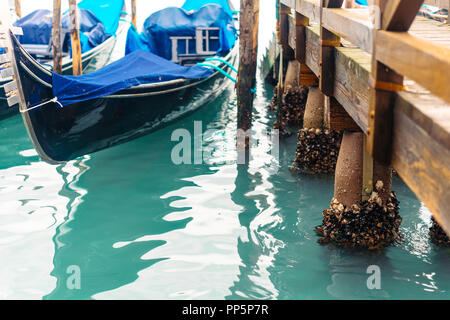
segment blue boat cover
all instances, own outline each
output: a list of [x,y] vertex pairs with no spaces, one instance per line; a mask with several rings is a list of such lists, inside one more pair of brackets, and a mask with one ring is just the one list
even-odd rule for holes
[[81,9],[86,9],[91,11],[101,22],[104,26],[106,33],[110,35],[115,35],[116,31],[118,27],[120,18],[124,5],[124,0],[83,0],[77,5]]
[[99,70],[89,74],[80,76],[65,76],[53,73],[52,79],[53,91],[54,95],[63,106],[106,96],[137,85],[167,81],[177,79],[200,79],[208,77],[214,73],[212,70],[200,66],[184,67],[150,53],[143,51],[137,51],[120,59]]
[[206,4],[217,4],[223,7],[226,12],[231,16],[233,16],[233,11],[232,11],[228,0],[186,0],[184,4],[183,4],[181,8],[186,10],[187,11],[196,11]]
[[[108,38],[116,33],[124,1],[125,0],[85,0],[79,3],[80,37],[82,52],[86,52],[102,43]],[[52,31],[52,12],[48,10],[37,10],[16,21],[14,25],[23,28],[23,36],[18,36],[18,40],[23,44],[28,44],[49,45]],[[68,40],[68,32],[70,24],[70,16],[67,11],[62,18],[62,28],[66,30],[66,37]]]
[[[171,7],[161,10],[153,14],[145,21],[142,34],[138,34],[135,28],[130,28],[128,32],[126,48],[126,55],[136,50],[142,50],[153,53],[170,61],[172,57],[172,45],[170,37],[177,36],[195,36],[196,27],[215,27],[219,28],[218,36],[219,40],[211,43],[210,49],[219,52],[227,52],[233,47],[237,38],[233,18],[225,10],[222,6],[215,4],[208,4],[203,6],[199,10],[192,12],[188,12],[182,8]],[[185,45],[178,45],[178,54],[186,53]],[[195,40],[189,41],[190,52],[195,52]]]
[[360,5],[366,5],[367,6],[368,5],[367,0],[356,0],[356,3]]

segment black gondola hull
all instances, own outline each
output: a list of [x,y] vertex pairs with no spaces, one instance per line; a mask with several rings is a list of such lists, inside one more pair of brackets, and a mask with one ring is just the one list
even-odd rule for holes
[[[49,162],[59,162],[66,161],[110,147],[149,133],[167,124],[176,119],[189,113],[210,102],[220,95],[231,82],[219,72],[215,73],[207,79],[174,81],[149,87],[135,87],[104,98],[90,100],[60,108],[57,103],[51,102],[23,113],[24,120],[37,151],[43,159]],[[17,41],[13,41],[17,67],[27,110],[54,98],[51,86],[51,77],[39,67],[20,46]],[[237,47],[226,57],[232,65],[237,63]],[[233,72],[225,63],[220,66],[227,73]]]

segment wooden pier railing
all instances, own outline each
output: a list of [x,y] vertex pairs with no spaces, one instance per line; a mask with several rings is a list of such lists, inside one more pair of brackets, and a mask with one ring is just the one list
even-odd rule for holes
[[[280,0],[279,21],[281,43],[295,52],[295,57],[303,66],[302,70],[310,70],[317,76],[322,92],[339,103],[367,136],[366,148],[374,159],[385,164],[391,164],[405,182],[417,196],[433,213],[437,221],[450,235],[450,29],[450,25],[416,16],[424,0],[376,0],[378,7],[351,9],[341,8],[344,0]],[[449,8],[450,1],[424,1],[431,5]],[[333,118],[328,107],[324,118]]]

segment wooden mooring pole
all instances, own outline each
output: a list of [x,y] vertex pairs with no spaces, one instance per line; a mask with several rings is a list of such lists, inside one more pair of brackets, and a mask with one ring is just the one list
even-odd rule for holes
[[79,26],[78,9],[76,0],[69,0],[70,20],[70,30],[72,53],[73,75],[81,75],[82,73],[81,45],[80,42],[79,30]]
[[21,0],[15,0],[15,9],[16,15],[20,18],[22,17],[21,10]]
[[[259,0],[240,0],[240,61],[237,85],[238,126],[238,129],[245,131],[249,130],[251,126],[254,91],[256,83],[257,54],[258,42],[259,12]],[[248,139],[245,144],[248,146]]]
[[136,0],[131,0],[131,4],[132,20],[132,24],[133,24],[136,29],[137,27],[137,17],[136,4]]
[[52,32],[52,44],[53,66],[53,70],[55,73],[62,74],[62,54],[61,31],[61,0],[53,0],[53,9]]

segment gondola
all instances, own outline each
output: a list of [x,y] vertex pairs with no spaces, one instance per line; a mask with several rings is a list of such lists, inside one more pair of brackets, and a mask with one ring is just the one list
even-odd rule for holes
[[[122,12],[120,14],[120,18],[115,34],[107,39],[102,43],[88,51],[84,52],[82,55],[83,74],[87,74],[103,67],[111,62],[111,55],[119,37],[125,32],[126,32],[130,24],[127,20],[127,14],[125,11],[125,5],[123,0]],[[4,79],[0,77],[0,120],[4,119],[11,116],[19,113],[18,105],[9,106],[3,89],[4,85],[12,80],[9,78]],[[69,75],[73,73],[71,57],[68,55],[63,57],[62,66],[62,70],[63,74]],[[50,58],[42,57],[37,60],[45,69],[52,70],[51,60]]]
[[63,107],[54,95],[52,88],[55,76],[34,60],[24,49],[11,32],[10,34],[14,74],[17,76],[18,98],[23,118],[30,137],[37,151],[43,160],[50,163],[59,163],[114,146],[149,133],[162,127],[212,101],[221,94],[230,83],[231,73],[235,72],[238,61],[238,48],[235,44],[225,56],[208,57],[206,65],[211,68],[211,73],[205,78],[174,79],[133,86],[108,95],[71,104]]

